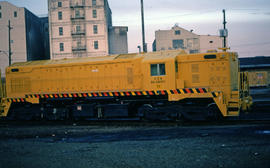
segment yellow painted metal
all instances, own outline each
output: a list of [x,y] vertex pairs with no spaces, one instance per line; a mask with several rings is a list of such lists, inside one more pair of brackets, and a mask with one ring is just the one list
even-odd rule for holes
[[217,97],[213,97],[214,100],[219,109],[223,116],[230,116],[229,112],[228,111],[228,107],[226,102],[225,101],[225,95],[221,92],[219,92]]
[[240,96],[239,94],[240,98],[241,110],[245,112],[247,112],[251,109],[253,104],[252,97],[250,95],[250,89],[249,85],[250,83],[249,76],[249,72],[241,72],[240,75]]
[[39,98],[26,98],[26,102],[28,102],[34,104],[39,104],[40,103]]
[[0,71],[0,99],[4,97],[4,86],[2,81],[1,72],[1,68]]
[[[185,88],[196,88],[205,87],[209,89],[209,92],[219,93],[217,97],[212,97],[215,102],[219,108],[223,116],[235,116],[239,115],[241,105],[240,100],[239,91],[241,91],[239,79],[239,65],[237,53],[227,52],[220,52],[218,53],[207,53],[197,54],[181,55],[177,57],[178,69],[178,73],[176,73],[176,86],[178,89]],[[194,94],[193,96],[185,97],[188,98],[198,97],[204,96],[201,94]],[[205,55],[216,56],[216,58],[208,59],[204,58]],[[209,98],[209,95],[204,97]]]
[[0,117],[6,117],[8,114],[9,109],[11,105],[11,101],[10,103],[6,98],[5,85],[3,81],[2,82],[1,73],[1,69],[0,71]]
[[210,93],[202,93],[196,94],[190,93],[188,94],[169,94],[169,101],[180,101],[184,99],[191,98],[213,98],[213,95]]
[[[54,94],[66,94],[70,97],[75,93],[81,98],[83,93],[88,93],[92,96],[90,93],[97,93],[97,95],[102,96],[101,92],[109,92],[109,96],[113,96],[111,92],[119,92],[121,96],[125,96],[124,92],[131,92],[131,95],[135,95],[134,91],[142,91],[142,95],[148,95],[147,91],[153,91],[156,93],[160,90],[166,90],[168,93],[168,101],[177,101],[190,98],[209,98],[216,102],[223,116],[238,115],[242,100],[239,92],[243,89],[240,85],[239,64],[237,54],[232,52],[203,53],[187,54],[179,50],[165,51],[150,53],[132,54],[114,55],[105,57],[89,58],[83,58],[56,60],[37,61],[22,63],[16,63],[7,69],[6,80],[7,85],[6,88],[8,98],[26,98],[26,95],[41,95],[48,94],[52,99]],[[180,94],[171,94],[169,90],[181,89],[185,88],[207,88],[209,93],[195,93],[185,94],[182,90]],[[165,75],[155,76],[151,76],[151,64],[165,64]],[[38,98],[31,99],[27,98],[26,101],[32,103],[40,103]],[[215,97],[212,93],[218,93]],[[235,111],[228,111],[232,109]]]
[[6,98],[2,98],[0,104],[1,102],[0,107],[0,111],[1,109],[0,113],[0,117],[6,117],[7,116],[12,103],[13,102],[9,102]]

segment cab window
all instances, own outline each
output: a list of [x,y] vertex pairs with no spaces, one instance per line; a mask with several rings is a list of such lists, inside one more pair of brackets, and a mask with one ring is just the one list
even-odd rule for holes
[[165,66],[165,64],[151,64],[151,76],[161,76],[166,75]]

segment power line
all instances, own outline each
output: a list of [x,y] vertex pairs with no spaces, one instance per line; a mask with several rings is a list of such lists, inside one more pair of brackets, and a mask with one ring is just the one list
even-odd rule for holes
[[[205,14],[212,13],[216,12],[218,10],[206,10],[208,11],[195,12],[196,13],[192,12],[194,13],[189,13],[174,15],[159,17],[149,17],[144,20],[148,20],[147,21],[153,20],[168,19],[166,18],[180,17],[193,16]],[[131,19],[127,18],[123,20],[115,21],[118,23],[130,22],[134,21],[138,21],[138,19]]]
[[[170,18],[179,17],[193,16],[205,14],[212,13],[216,13],[220,10],[206,10],[208,11],[203,11],[193,12],[189,13],[181,14],[159,17],[154,17],[146,18],[145,20],[149,21],[152,20],[157,20]],[[242,13],[251,14],[248,12],[256,11],[260,11],[264,9],[230,9],[227,11],[238,11]],[[115,21],[118,23],[123,23],[135,21],[139,20],[137,19],[131,19],[127,18],[123,20]]]

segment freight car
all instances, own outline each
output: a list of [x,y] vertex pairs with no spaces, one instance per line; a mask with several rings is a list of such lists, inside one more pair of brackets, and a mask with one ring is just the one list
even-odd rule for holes
[[237,53],[229,52],[187,54],[178,50],[173,51],[165,51],[149,53],[118,55],[90,58],[82,58],[55,60],[37,61],[21,63],[15,63],[6,69],[6,84],[1,86],[1,117],[5,117],[19,119],[38,119],[42,118],[50,120],[54,120],[71,118],[75,119],[84,118],[90,119],[95,118],[99,119],[119,117],[126,117],[149,118],[153,119],[168,118],[177,119],[183,116],[189,119],[200,119],[239,116],[240,111],[245,111],[249,109],[252,102],[249,93],[247,74],[239,72],[239,65]]

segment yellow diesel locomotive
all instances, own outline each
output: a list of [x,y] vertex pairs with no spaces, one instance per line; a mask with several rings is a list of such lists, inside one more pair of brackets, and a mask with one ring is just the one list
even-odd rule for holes
[[37,119],[44,118],[50,120],[54,120],[72,118],[78,119],[79,118],[87,119],[96,118],[102,119],[106,118],[129,117],[152,118],[156,119],[161,118],[170,118],[177,119],[183,117],[190,119],[198,119],[239,116],[240,111],[245,111],[249,109],[252,101],[249,95],[249,90],[247,78],[247,74],[240,73],[237,53],[229,52],[187,54],[178,50],[173,51],[165,51],[149,53],[118,55],[114,55],[102,57],[38,61],[19,63],[15,63],[6,69],[6,83],[1,82],[0,96],[1,100],[0,109],[1,111],[0,116],[15,119]]

